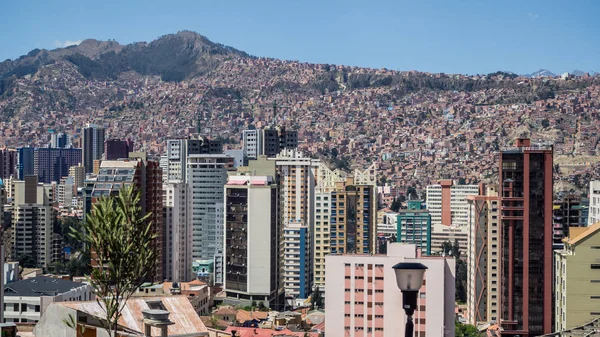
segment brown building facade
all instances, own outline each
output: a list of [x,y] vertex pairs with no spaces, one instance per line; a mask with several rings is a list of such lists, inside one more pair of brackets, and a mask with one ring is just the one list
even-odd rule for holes
[[552,241],[553,165],[553,147],[544,145],[531,145],[530,139],[518,139],[515,147],[502,151],[500,158],[500,168],[499,172],[501,193],[501,279],[500,308],[503,330],[502,334],[508,336],[533,336],[550,333],[552,328],[552,288],[553,280]]

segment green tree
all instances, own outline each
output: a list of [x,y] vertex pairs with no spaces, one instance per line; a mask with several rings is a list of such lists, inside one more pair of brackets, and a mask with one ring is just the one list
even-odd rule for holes
[[481,336],[481,335],[475,326],[464,324],[457,322],[456,321],[455,326],[455,336],[458,337],[477,337]]
[[268,308],[265,306],[263,301],[261,301],[258,303],[258,307],[259,311],[268,311]]
[[550,126],[549,120],[545,118],[541,121],[541,123],[542,127],[546,128]]
[[70,235],[71,231],[71,228],[74,228],[76,231],[81,232],[83,227],[83,221],[75,217],[64,217],[60,219],[60,233],[62,236],[63,242],[65,246],[71,247],[73,251],[80,251],[83,247],[82,241],[79,240]]
[[406,195],[409,200],[414,200],[418,199],[418,195],[416,190],[414,186],[410,186],[407,188],[407,192]]
[[319,288],[320,287],[315,287],[315,288],[311,297],[311,306],[313,310],[319,308],[323,309],[323,300],[321,292]]
[[156,236],[151,230],[150,214],[141,215],[140,194],[133,186],[126,186],[120,189],[118,197],[104,197],[94,204],[92,211],[87,217],[83,226],[85,234],[75,228],[71,227],[71,234],[73,238],[80,240],[93,250],[92,259],[96,264],[88,279],[98,303],[106,315],[106,321],[100,321],[110,336],[116,336],[117,324],[123,309],[122,304],[127,301],[140,286],[152,276],[155,269],[156,259],[156,253],[152,246]]
[[19,267],[20,266],[24,268],[34,268],[37,266],[37,262],[35,258],[32,256],[28,254],[22,254],[24,255],[20,255],[18,259],[19,263]]

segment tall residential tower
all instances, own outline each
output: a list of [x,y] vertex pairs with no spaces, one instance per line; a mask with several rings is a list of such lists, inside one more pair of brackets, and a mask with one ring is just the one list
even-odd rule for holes
[[550,333],[552,329],[552,299],[553,277],[552,235],[553,175],[553,147],[545,145],[532,145],[529,139],[520,138],[516,142],[516,146],[502,151],[500,158],[499,176],[501,212],[501,258],[500,311],[504,336],[533,336]]

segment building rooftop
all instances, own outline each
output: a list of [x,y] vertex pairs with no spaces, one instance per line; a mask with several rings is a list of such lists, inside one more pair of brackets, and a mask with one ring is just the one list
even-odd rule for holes
[[35,297],[46,296],[55,296],[69,291],[73,289],[81,287],[85,285],[84,283],[76,282],[44,276],[38,276],[36,277],[27,279],[8,284],[4,286],[5,296]]
[[600,222],[595,224],[588,227],[571,227],[569,232],[570,237],[563,240],[566,244],[574,245],[594,234],[600,230]]
[[[169,296],[167,297],[137,298],[130,298],[126,303],[119,321],[119,326],[139,332],[144,332],[142,311],[155,308],[156,305],[161,309],[169,312],[169,320],[176,324],[168,326],[168,336],[194,334],[208,331],[186,296]],[[74,309],[102,319],[106,316],[105,312],[98,302],[94,301],[89,301],[85,302],[61,302],[52,305],[60,305]],[[156,336],[160,335],[160,330],[156,328],[152,328],[152,336]]]

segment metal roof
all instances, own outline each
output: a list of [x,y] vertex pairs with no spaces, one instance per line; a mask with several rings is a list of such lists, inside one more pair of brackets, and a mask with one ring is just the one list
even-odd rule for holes
[[[126,328],[140,332],[144,331],[142,310],[152,309],[147,302],[155,303],[160,301],[165,310],[170,311],[169,319],[176,324],[168,326],[168,336],[192,334],[203,332],[208,332],[206,327],[198,315],[186,296],[163,296],[165,297],[139,298],[132,298],[127,301],[122,313],[122,317],[119,320],[119,325]],[[57,304],[65,306],[98,317],[102,319],[106,316],[104,311],[100,305],[95,301],[90,301],[86,302],[62,302]],[[156,328],[152,328],[152,335],[156,336],[160,335],[160,330]]]
[[55,296],[69,291],[73,289],[82,287],[87,285],[84,283],[76,282],[44,276],[39,276],[37,277],[31,278],[11,283],[4,286],[5,296],[33,297],[48,296]]

